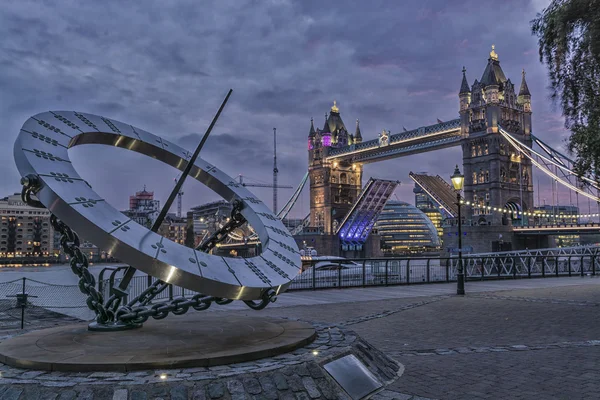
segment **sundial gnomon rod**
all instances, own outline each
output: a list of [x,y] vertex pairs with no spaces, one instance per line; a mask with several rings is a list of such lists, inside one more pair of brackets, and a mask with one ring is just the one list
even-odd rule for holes
[[[199,154],[225,106],[232,92],[232,89],[230,89],[204,135],[181,175],[175,186],[160,212],[151,229],[152,232],[158,232],[160,227],[182,186],[186,178],[189,174]],[[121,294],[125,294],[128,286],[136,270],[134,267],[129,266],[126,271],[117,289]]]

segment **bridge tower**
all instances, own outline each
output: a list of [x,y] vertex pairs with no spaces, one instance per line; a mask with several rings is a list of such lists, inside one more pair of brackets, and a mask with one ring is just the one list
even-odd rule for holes
[[[522,216],[517,218],[516,211],[533,210],[532,162],[524,157],[520,157],[498,131],[499,126],[530,147],[532,143],[531,135],[531,98],[523,70],[521,85],[517,96],[512,80],[506,78],[493,45],[488,61],[480,81],[475,80],[472,86],[468,84],[464,67],[461,87],[459,92],[463,161],[465,179],[464,194],[466,200],[482,206],[492,207],[492,211],[482,211],[465,206],[467,225],[486,226],[501,226],[520,225]],[[494,212],[493,208],[513,210],[513,214]]]
[[349,133],[342,120],[335,100],[329,114],[325,114],[325,123],[322,129],[315,129],[312,118],[308,139],[308,147],[310,190],[310,227],[323,234],[332,235],[359,195],[362,187],[362,165],[346,161],[332,162],[325,161],[330,149],[350,145],[362,142],[362,137],[358,119],[354,135]]

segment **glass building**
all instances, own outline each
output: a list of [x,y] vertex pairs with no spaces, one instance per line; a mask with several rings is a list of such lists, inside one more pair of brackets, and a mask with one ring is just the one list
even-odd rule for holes
[[378,232],[381,237],[383,253],[387,255],[397,255],[420,254],[439,251],[440,245],[440,239],[436,228],[430,219],[426,214],[413,205],[400,201],[388,201],[378,218],[377,223]]
[[413,191],[415,195],[415,204],[416,208],[422,211],[432,222],[436,229],[441,241],[443,237],[443,221],[444,217],[437,207],[436,203],[430,197],[416,182]]

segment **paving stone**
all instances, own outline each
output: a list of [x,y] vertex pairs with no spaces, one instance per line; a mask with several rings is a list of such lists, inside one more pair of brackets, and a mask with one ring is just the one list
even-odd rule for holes
[[287,379],[289,386],[293,392],[297,392],[305,390],[304,389],[304,388],[302,380],[299,376],[295,375],[290,375]]
[[20,373],[20,378],[27,379],[33,378],[37,377],[46,373],[46,371],[27,371],[21,374]]
[[77,393],[73,390],[67,390],[61,392],[58,397],[58,400],[73,400],[77,398]]
[[284,374],[280,372],[275,372],[272,377],[277,389],[278,390],[282,391],[287,390],[289,386],[288,385],[286,378]]
[[258,380],[254,378],[248,378],[243,380],[244,388],[245,386],[246,390],[249,394],[256,395],[260,393],[261,393],[262,389]]
[[113,395],[112,400],[127,400],[128,398],[128,390],[126,389],[119,389],[115,390]]
[[47,387],[72,387],[76,385],[78,383],[73,382],[57,381],[45,381],[47,382],[42,382],[41,385]]
[[316,383],[323,396],[328,400],[332,400],[336,398],[336,390],[332,384],[325,378],[321,378],[315,380]]
[[280,400],[296,400],[296,397],[293,392],[288,391],[280,393]]
[[213,399],[218,399],[223,397],[225,393],[224,386],[221,382],[213,382],[208,385],[208,393],[210,398]]
[[258,378],[262,388],[262,395],[265,399],[270,400],[277,400],[278,396],[277,393],[277,389],[270,376],[264,375]]
[[310,362],[306,364],[306,366],[310,374],[313,378],[322,378],[326,375],[324,375],[322,370],[317,363],[313,362]]
[[192,396],[192,400],[206,400],[205,387],[201,386],[203,387],[195,387]]
[[147,400],[148,398],[148,397],[145,391],[137,390],[132,390],[131,395],[131,400]]
[[18,400],[23,390],[22,388],[13,387],[9,387],[2,395],[0,398],[0,400]]
[[309,395],[305,392],[297,392],[299,393],[295,393],[296,400],[310,400],[310,399]]
[[244,387],[241,381],[237,380],[230,380],[226,382],[227,389],[231,397],[231,400],[245,400],[247,396],[246,396],[245,392]]
[[303,377],[302,380],[303,385],[306,390],[311,398],[317,398],[321,397],[321,394],[313,378],[309,377]]
[[186,386],[182,385],[177,385],[173,387],[172,387],[170,391],[171,400],[187,400],[188,398],[188,390]]

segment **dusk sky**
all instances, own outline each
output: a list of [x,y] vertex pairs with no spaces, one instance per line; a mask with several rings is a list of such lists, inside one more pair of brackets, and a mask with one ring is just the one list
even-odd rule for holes
[[[102,115],[138,126],[193,150],[230,87],[235,91],[200,156],[234,176],[241,173],[250,179],[270,183],[272,170],[272,127],[277,127],[280,183],[296,186],[307,169],[307,137],[312,116],[320,128],[335,98],[346,126],[353,132],[358,117],[364,140],[375,138],[384,127],[393,133],[458,117],[458,94],[462,67],[466,66],[469,83],[481,78],[493,43],[505,74],[518,86],[525,67],[533,105],[533,132],[558,149],[563,150],[566,133],[559,110],[550,102],[546,68],[539,61],[537,39],[531,35],[530,20],[550,2],[546,0],[360,1],[222,0],[214,1],[57,1],[4,1],[0,17],[0,117],[4,126],[0,149],[3,167],[0,177],[0,196],[20,191],[19,176],[13,160],[13,144],[23,122],[32,115],[49,110],[74,110]],[[145,185],[162,201],[166,200],[178,172],[153,160],[123,150],[90,146],[70,150],[76,167],[101,195],[119,209],[127,209],[128,196]],[[363,181],[372,176],[403,181],[396,193],[399,199],[413,203],[412,183],[407,173],[425,171],[447,178],[461,159],[459,147],[367,165]],[[196,181],[185,184],[184,209],[219,198]],[[302,217],[308,212],[308,196],[304,196],[291,216]],[[270,189],[252,190],[271,206]],[[550,199],[548,180],[542,180],[542,198]],[[281,190],[280,205],[293,191]]]

